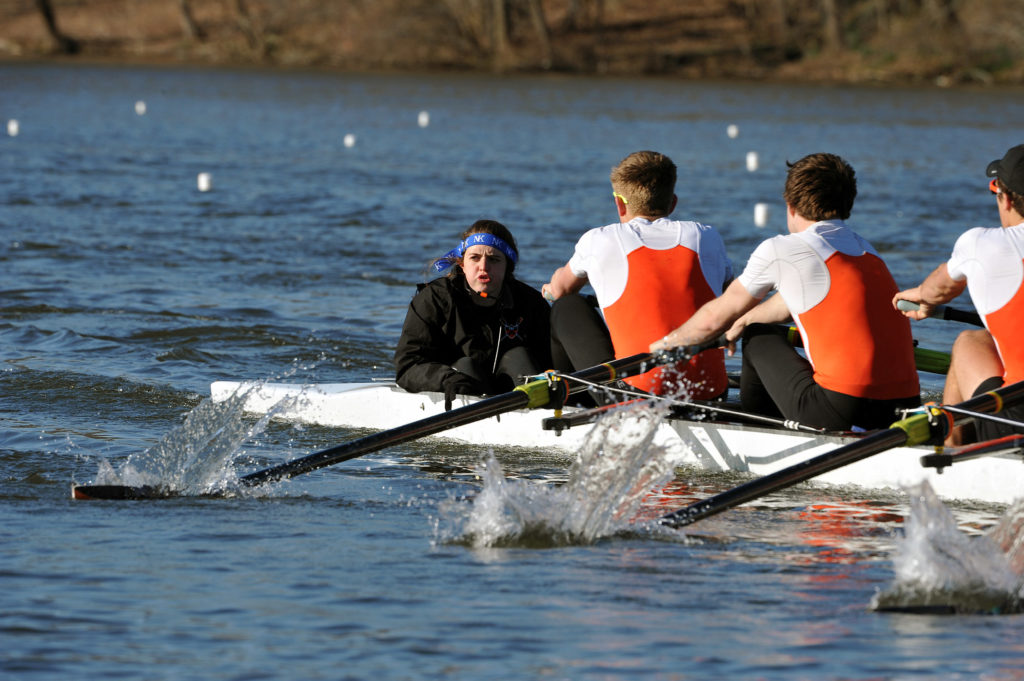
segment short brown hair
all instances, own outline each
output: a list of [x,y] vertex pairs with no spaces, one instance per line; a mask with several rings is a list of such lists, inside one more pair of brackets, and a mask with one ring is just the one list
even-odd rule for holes
[[676,166],[669,157],[657,152],[649,151],[638,151],[629,155],[612,169],[610,177],[613,190],[626,198],[629,207],[634,215],[653,217],[665,217],[672,211],[677,174]]
[[1009,190],[1001,178],[996,177],[994,178],[996,185],[1000,191],[1008,196],[1015,211],[1020,215],[1024,216],[1024,194],[1020,194]]
[[855,171],[845,160],[835,154],[825,153],[816,153],[806,156],[794,163],[787,162],[788,170],[783,197],[787,204],[799,215],[806,219],[816,221],[835,219],[847,219],[851,212],[857,192]]

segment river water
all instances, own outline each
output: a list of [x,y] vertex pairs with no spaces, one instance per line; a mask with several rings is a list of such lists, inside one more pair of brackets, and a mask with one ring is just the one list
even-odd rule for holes
[[[391,356],[409,300],[430,259],[448,250],[463,227],[485,216],[505,222],[521,242],[520,278],[538,287],[567,257],[582,230],[615,219],[606,174],[617,161],[636,149],[661,149],[679,164],[679,215],[719,226],[738,268],[762,238],[785,229],[781,198],[786,162],[818,150],[840,153],[858,169],[860,193],[851,223],[877,246],[901,285],[914,285],[945,258],[962,229],[998,220],[983,170],[1020,138],[1024,92],[848,88],[627,79],[373,75],[24,64],[0,66],[0,122],[18,121],[0,141],[0,670],[9,679],[121,678],[126,679],[1020,679],[1024,661],[1020,615],[910,615],[877,612],[871,604],[927,559],[902,539],[912,499],[927,499],[926,491],[881,493],[801,487],[673,533],[618,520],[621,507],[597,495],[573,457],[547,452],[484,448],[431,440],[396,447],[237,498],[187,497],[157,502],[74,502],[68,489],[145,450],[226,457],[225,475],[241,474],[355,438],[356,432],[256,420],[204,400],[214,379],[364,381],[392,376]],[[1000,507],[919,503],[927,522],[951,513],[950,544],[971,552],[991,525],[1016,513]],[[681,470],[656,503],[675,506],[730,486],[736,479]],[[922,346],[947,350],[959,327],[929,320],[914,327]],[[530,529],[502,526],[508,507],[526,503],[536,516]],[[582,528],[563,491],[576,490],[593,522]],[[769,225],[754,226],[754,204],[769,204]],[[651,498],[634,498],[628,512],[650,515]],[[939,391],[942,377],[924,376],[927,391]],[[209,173],[211,189],[198,191],[198,174]],[[746,168],[750,151],[758,153],[758,170]]]

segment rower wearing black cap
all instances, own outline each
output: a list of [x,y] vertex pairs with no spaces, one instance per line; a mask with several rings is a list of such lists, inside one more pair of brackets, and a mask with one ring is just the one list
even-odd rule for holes
[[[1002,385],[1024,380],[1024,144],[1011,147],[1002,158],[991,162],[985,172],[990,179],[989,189],[996,198],[1001,227],[975,227],[962,234],[956,242],[950,259],[934,270],[918,287],[897,293],[893,301],[906,300],[921,304],[921,309],[903,312],[913,319],[924,319],[934,307],[948,302],[967,289],[986,329],[963,331],[954,342],[943,398],[946,404],[958,403],[972,396],[990,391]],[[1011,424],[983,420],[975,424],[976,432],[973,436],[964,429],[954,429],[946,444],[955,445],[971,439],[985,440],[1024,430]],[[1024,422],[1024,407],[1006,409],[1002,416],[1008,420]]]

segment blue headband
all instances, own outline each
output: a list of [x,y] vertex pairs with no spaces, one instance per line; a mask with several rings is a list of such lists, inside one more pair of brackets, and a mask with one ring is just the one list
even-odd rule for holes
[[435,271],[442,272],[452,266],[455,260],[461,257],[470,246],[481,245],[491,246],[501,251],[514,265],[517,261],[518,257],[514,249],[502,239],[492,234],[480,232],[469,235],[458,247],[448,252],[433,265]]

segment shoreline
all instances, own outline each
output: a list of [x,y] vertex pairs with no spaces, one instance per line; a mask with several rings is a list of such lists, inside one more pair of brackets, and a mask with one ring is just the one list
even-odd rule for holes
[[[493,17],[475,2],[451,0],[379,0],[341,4],[294,0],[285,7],[266,1],[185,0],[157,3],[147,0],[78,0],[64,4],[54,3],[52,31],[29,2],[0,13],[0,64],[40,63],[277,70],[359,74],[471,74],[497,77],[550,75],[564,77],[674,79],[685,82],[746,82],[840,86],[961,88],[1024,88],[1024,52],[1005,28],[1012,17],[975,0],[940,22],[924,9],[892,10],[869,25],[852,13],[834,18],[834,36],[824,29],[823,5],[792,0],[793,5],[751,1],[742,13],[728,0],[693,0],[684,4],[671,0],[539,0],[540,20],[515,13],[509,0],[504,34],[496,35]],[[601,16],[575,15],[572,8],[604,6]],[[939,44],[958,44],[956,53],[934,47]]]
[[372,67],[358,68],[318,64],[286,64],[239,61],[204,61],[151,57],[127,59],[119,56],[77,55],[35,55],[24,57],[0,56],[0,69],[11,67],[59,66],[73,68],[129,68],[198,71],[206,70],[310,74],[341,76],[471,77],[501,79],[534,78],[573,80],[628,80],[675,81],[681,83],[718,83],[738,85],[811,87],[883,90],[928,90],[939,91],[1024,93],[1024,83],[998,83],[950,81],[939,77],[930,82],[921,79],[851,80],[799,77],[791,75],[765,77],[743,76],[691,76],[668,73],[627,74],[621,73],[601,74],[560,70],[511,70],[499,71],[464,68],[398,68]]

